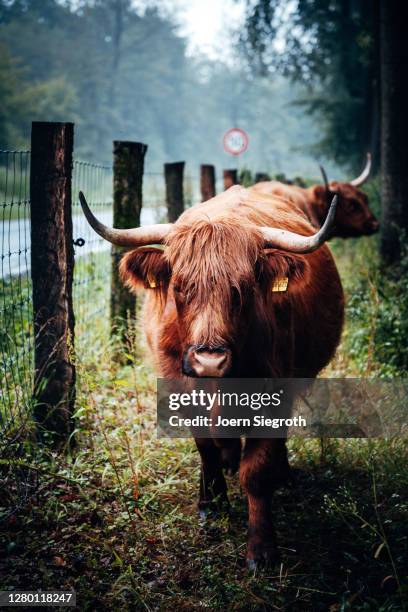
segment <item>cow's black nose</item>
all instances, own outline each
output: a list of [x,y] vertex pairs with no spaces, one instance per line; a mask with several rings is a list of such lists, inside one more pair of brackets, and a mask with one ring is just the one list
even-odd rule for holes
[[189,376],[202,377],[222,377],[227,374],[231,367],[232,357],[231,350],[225,346],[216,346],[216,347],[201,345],[193,345],[186,350],[183,359],[183,373]]

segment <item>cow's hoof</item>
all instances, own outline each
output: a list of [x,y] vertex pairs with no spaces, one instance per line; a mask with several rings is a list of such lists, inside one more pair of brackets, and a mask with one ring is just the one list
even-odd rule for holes
[[200,523],[206,523],[208,519],[209,515],[209,511],[208,510],[200,509],[200,507],[198,511],[199,515],[199,519]]
[[240,465],[241,453],[241,447],[235,447],[222,448],[221,454],[222,466],[225,472],[229,476],[234,475],[238,470]]
[[278,550],[273,546],[267,546],[262,551],[260,546],[254,553],[248,553],[247,560],[247,566],[248,570],[253,571],[263,568],[269,568],[274,566],[280,562],[281,558]]
[[211,521],[221,518],[230,516],[230,505],[228,499],[222,498],[224,499],[218,499],[208,502],[199,502],[198,509],[200,523],[204,524]]

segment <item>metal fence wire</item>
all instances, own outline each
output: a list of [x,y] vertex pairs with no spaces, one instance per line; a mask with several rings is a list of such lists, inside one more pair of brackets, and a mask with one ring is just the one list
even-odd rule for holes
[[111,167],[82,161],[74,161],[72,181],[72,209],[75,262],[73,288],[73,301],[76,324],[75,333],[78,350],[83,352],[89,343],[89,335],[95,331],[97,318],[100,331],[106,332],[108,328],[109,314],[111,271],[112,267],[111,258],[111,248],[109,244],[95,233],[86,221],[79,203],[78,194],[81,189],[86,194],[87,200],[94,213],[100,221],[107,225],[112,225],[113,213],[113,180]]
[[[155,171],[146,171],[143,176],[143,204],[141,216],[141,225],[167,222],[167,211],[165,187],[163,172]],[[185,209],[201,201],[200,186],[200,180],[198,176],[188,174],[184,176],[183,184],[184,200]]]
[[199,190],[200,186],[200,177],[188,174],[184,176],[183,190],[184,192],[184,201],[185,209],[201,201],[201,195]]
[[[0,299],[0,376],[1,383],[0,410],[0,429],[10,439],[20,431],[23,424],[28,422],[31,410],[31,395],[33,375],[32,350],[32,299],[30,271],[30,211],[29,188],[30,155],[28,151],[0,151],[1,238]],[[0,440],[0,452],[6,438],[4,434]]]
[[[32,395],[34,372],[34,349],[32,301],[30,225],[30,151],[0,151],[0,395],[0,521],[21,506],[36,489],[38,483],[37,472],[22,465],[27,463],[29,451],[36,448],[32,415]],[[106,225],[113,225],[113,184],[112,167],[76,160],[73,165],[72,184],[72,211],[75,260],[73,288],[73,302],[75,318],[75,343],[77,355],[83,364],[91,357],[96,342],[109,340],[112,261],[111,246],[94,232],[87,222],[79,204],[78,193],[82,189],[96,217]],[[143,183],[143,203],[141,225],[167,221],[163,172],[145,172]],[[197,177],[186,175],[184,181],[185,207],[199,200]],[[34,444],[27,444],[30,439]]]
[[[94,340],[106,334],[109,329],[109,315],[112,262],[110,245],[96,234],[88,224],[79,204],[78,194],[81,189],[86,195],[87,200],[96,217],[107,226],[113,224],[113,167],[75,160],[73,169],[72,198],[73,229],[75,256],[73,299],[76,324],[76,344],[79,346],[83,357],[89,342],[89,334],[98,326],[99,335],[94,332]],[[163,172],[145,172],[143,178],[143,205],[141,215],[141,225],[167,222],[167,210],[165,198],[165,188]],[[198,187],[200,182],[197,177],[186,175],[184,181],[185,207],[190,206],[192,202],[199,201]]]
[[[31,395],[33,379],[33,342],[32,293],[30,269],[30,151],[0,151],[1,252],[0,287],[0,450],[21,433],[30,420],[32,403]],[[113,184],[112,167],[83,161],[75,160],[73,165],[72,184],[72,207],[75,260],[73,298],[76,325],[75,336],[80,351],[87,346],[96,320],[99,328],[104,326],[108,331],[111,274],[112,266],[110,245],[96,234],[87,223],[79,204],[78,195],[80,190],[85,192],[89,203],[96,216],[105,224],[111,225],[113,217]],[[167,221],[163,172],[145,172],[143,183],[143,204],[141,221],[143,225]],[[199,201],[198,177],[186,175],[184,179],[185,207],[190,206],[195,201]]]
[[18,463],[25,455],[24,442],[30,432],[31,419],[33,372],[33,337],[32,298],[30,270],[30,200],[29,195],[30,155],[28,151],[2,151],[0,153],[0,204],[1,208],[0,227],[1,250],[0,255],[0,491],[0,520],[26,502],[37,486],[37,473]]

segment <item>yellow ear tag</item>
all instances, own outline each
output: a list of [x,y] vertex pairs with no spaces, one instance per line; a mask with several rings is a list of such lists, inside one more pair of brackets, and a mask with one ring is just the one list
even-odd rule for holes
[[147,276],[148,283],[150,288],[156,288],[157,286],[156,280],[154,276],[150,273],[148,273]]
[[288,277],[279,277],[274,280],[274,281],[272,285],[272,292],[284,292],[287,290],[288,284]]

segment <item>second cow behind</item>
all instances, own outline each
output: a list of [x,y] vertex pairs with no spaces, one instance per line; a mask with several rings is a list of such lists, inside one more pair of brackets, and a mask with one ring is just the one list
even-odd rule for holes
[[277,181],[263,181],[256,184],[250,189],[258,193],[268,194],[283,198],[304,213],[314,227],[320,228],[326,218],[329,204],[336,193],[339,200],[334,226],[331,231],[331,237],[347,238],[375,234],[379,228],[379,223],[369,207],[367,195],[359,188],[368,178],[371,167],[371,158],[368,154],[366,166],[360,176],[349,182],[342,182],[336,181],[328,182],[323,169],[322,169],[326,185],[313,185],[307,188],[287,184]]

